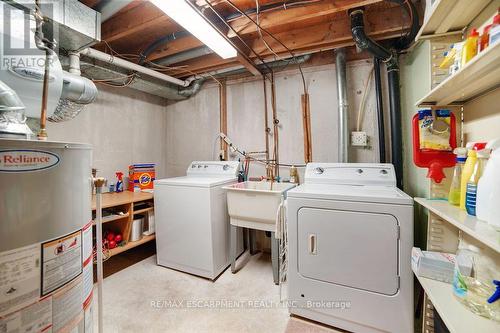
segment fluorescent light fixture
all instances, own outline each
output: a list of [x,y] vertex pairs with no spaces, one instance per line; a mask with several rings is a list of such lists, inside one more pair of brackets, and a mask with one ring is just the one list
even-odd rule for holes
[[237,53],[236,49],[216,30],[185,0],[149,0],[171,18],[188,31],[212,50],[224,59],[236,57]]

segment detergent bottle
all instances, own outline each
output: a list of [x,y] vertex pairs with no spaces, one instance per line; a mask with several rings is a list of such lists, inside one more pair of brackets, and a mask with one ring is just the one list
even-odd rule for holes
[[456,155],[456,164],[454,170],[452,181],[449,192],[448,199],[449,203],[457,206],[460,204],[461,182],[462,170],[466,160],[467,152],[467,148],[460,147],[453,150]]
[[477,152],[477,160],[475,164],[473,172],[467,184],[466,189],[466,210],[469,215],[476,216],[477,194],[477,189],[478,183],[480,179],[483,174],[485,166],[490,154],[488,149],[484,149]]
[[115,188],[116,192],[123,192],[123,173],[121,172],[116,172],[117,181],[116,184]]
[[467,155],[467,159],[463,167],[462,172],[460,190],[460,207],[463,211],[467,208],[465,206],[466,196],[466,190],[467,184],[474,170],[475,165],[477,160],[477,150],[483,149],[487,143],[468,143],[466,147],[467,147],[468,151]]
[[479,34],[477,30],[478,29],[473,28],[465,41],[463,46],[462,53],[461,65],[462,67],[474,57],[475,57],[477,53],[478,45]]
[[490,158],[486,165],[483,175],[480,179],[478,184],[477,197],[476,211],[478,219],[488,222],[494,227],[500,229],[500,159],[500,138],[489,142],[486,146],[486,149],[492,150]]

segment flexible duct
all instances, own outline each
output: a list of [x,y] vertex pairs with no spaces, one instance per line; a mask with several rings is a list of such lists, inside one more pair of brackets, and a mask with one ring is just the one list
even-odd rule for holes
[[94,83],[90,80],[84,77],[78,75],[63,71],[63,88],[61,97],[55,111],[48,119],[50,122],[59,122],[71,120],[77,116],[83,109],[86,105],[92,103],[97,98],[98,91]]
[[346,62],[345,49],[341,48],[341,49],[336,50],[336,65],[337,87],[338,100],[339,118],[339,162],[344,163],[348,163],[349,132],[348,115],[347,83],[346,74]]
[[369,51],[377,58],[387,63],[390,109],[391,137],[391,158],[395,168],[398,188],[403,188],[403,152],[401,114],[401,104],[398,57],[397,52],[408,47],[414,39],[419,28],[419,19],[418,14],[412,2],[405,0],[385,0],[387,1],[399,4],[407,10],[412,18],[412,23],[409,34],[398,39],[393,43],[393,50],[388,50],[371,39],[366,35],[364,27],[364,10],[361,8],[350,11],[351,29],[353,38],[359,48]]
[[33,133],[26,123],[26,118],[24,114],[24,105],[16,93],[6,84],[2,81],[0,81],[0,136],[7,136],[11,135],[28,137],[34,134]]

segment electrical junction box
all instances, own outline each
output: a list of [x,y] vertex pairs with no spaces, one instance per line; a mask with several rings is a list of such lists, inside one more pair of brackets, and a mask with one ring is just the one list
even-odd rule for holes
[[351,133],[351,145],[354,146],[360,147],[364,147],[368,146],[368,137],[366,133],[366,132],[359,131],[355,131]]

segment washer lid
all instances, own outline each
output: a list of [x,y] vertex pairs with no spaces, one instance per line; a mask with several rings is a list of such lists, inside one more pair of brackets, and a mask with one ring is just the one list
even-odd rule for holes
[[395,187],[391,186],[365,185],[343,185],[321,184],[303,184],[287,192],[287,197],[333,200],[378,203],[412,205],[413,203],[413,199],[405,193]]
[[156,180],[154,183],[155,186],[164,185],[176,186],[199,187],[207,188],[234,182],[238,179],[234,177],[229,178],[227,177],[211,177],[189,176],[182,176],[184,177],[179,177],[163,179]]

